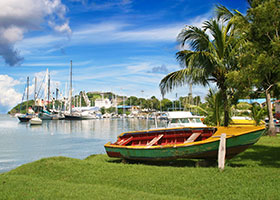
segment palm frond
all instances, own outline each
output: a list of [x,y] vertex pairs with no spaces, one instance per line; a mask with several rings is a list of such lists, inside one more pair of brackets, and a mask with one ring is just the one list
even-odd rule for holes
[[195,52],[188,50],[182,50],[184,51],[180,51],[176,53],[176,57],[178,62],[179,62],[182,67],[184,67],[188,66],[188,65],[190,58]]
[[192,26],[188,26],[182,30],[179,34],[177,38],[177,40],[183,47],[188,41],[188,43],[192,49],[193,49],[196,51],[206,50],[208,49],[209,41],[209,37],[205,32],[205,31],[197,27]]
[[245,15],[244,15],[239,11],[235,9],[234,9],[231,11],[229,10],[225,7],[221,5],[217,5],[215,9],[215,13],[218,20],[222,20],[223,22],[227,22],[228,24],[228,28],[230,28],[234,29],[235,26],[239,26],[241,23],[244,28],[244,25],[249,23],[249,21]]
[[230,11],[226,8],[227,7],[221,5],[217,5],[215,9],[215,13],[217,17],[218,20],[228,21],[235,15]]
[[197,109],[206,114],[208,114],[208,111],[197,105],[194,105],[186,103],[185,106],[185,108],[193,108]]
[[207,72],[205,68],[188,67],[171,73],[164,77],[159,84],[160,90],[163,95],[171,91],[175,88],[183,86],[188,83],[196,84],[200,84],[204,86],[208,85],[209,83],[209,74],[207,74]]
[[213,20],[206,21],[203,23],[203,27],[205,31],[209,30],[214,39],[213,40],[214,46],[216,47],[215,49],[219,58],[222,58],[224,55],[224,44],[225,40],[223,36],[223,29],[217,21],[218,20],[211,19]]
[[162,79],[159,85],[161,93],[164,95],[165,94],[168,92],[172,91],[175,87],[183,86],[185,84],[191,82],[190,69],[191,68],[186,68],[184,69],[170,73]]
[[217,65],[215,56],[209,52],[203,51],[194,52],[194,51],[185,50],[177,53],[177,59],[184,67],[189,68],[190,74],[191,77],[192,75],[192,81],[194,84],[198,84],[207,85],[209,81],[217,80],[212,76],[214,68],[213,65]]

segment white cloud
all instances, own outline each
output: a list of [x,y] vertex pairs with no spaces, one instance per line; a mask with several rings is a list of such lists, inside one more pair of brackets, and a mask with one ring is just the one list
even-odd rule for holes
[[[26,63],[21,66],[32,67],[68,67],[66,66],[70,67],[70,62],[42,62],[36,63],[38,62],[34,63],[36,62],[32,63]],[[78,62],[73,63],[73,65],[77,66],[81,67],[79,66],[84,66],[92,63],[92,60],[88,60],[84,61]],[[54,59],[57,57],[51,57],[49,58],[54,58]]]
[[64,43],[66,40],[67,39],[63,37],[59,35],[59,36],[50,35],[47,35],[43,36],[29,38],[26,38],[21,41],[16,45],[15,46],[20,49],[24,51],[25,54],[31,54],[35,51],[42,48],[47,49],[51,48],[57,44],[60,43]]
[[[78,29],[74,30],[71,36],[71,41],[67,41],[67,45],[70,46],[80,45],[97,44],[119,43],[126,42],[176,42],[177,35],[183,26],[183,24],[171,24],[159,27],[135,29],[133,25],[127,23],[115,22],[105,22],[107,23],[93,24],[89,24]],[[66,39],[59,35],[44,35],[42,36],[32,37],[24,39],[15,46],[25,52],[23,53],[29,54],[36,50],[41,49],[47,49],[52,48],[59,43],[65,43]],[[68,29],[66,25],[66,27],[54,27],[60,29]]]
[[[83,82],[91,83],[87,84],[80,83],[79,87],[87,90],[91,90],[98,85],[98,89],[93,90],[105,91],[109,90],[113,92],[120,93],[130,96],[143,96],[140,91],[142,90],[146,91],[143,94],[145,98],[155,96],[160,99],[161,97],[159,86],[160,81],[166,74],[149,73],[148,70],[152,70],[154,66],[159,66],[163,59],[158,58],[156,59],[149,59],[155,62],[149,62],[146,60],[141,60],[140,62],[128,63],[122,63],[114,65],[106,66],[93,66],[83,69],[83,72],[76,73],[73,77],[74,83],[76,79]],[[180,96],[188,96],[188,85],[185,86],[177,88],[172,92],[165,95],[167,98],[174,99],[176,92]],[[203,98],[207,93],[208,89],[201,86],[193,86],[193,92],[194,96],[199,95]],[[177,65],[170,63],[165,65],[167,69],[176,70],[180,69]],[[106,69],[109,71],[102,71],[99,69]],[[78,91],[82,89],[78,88],[75,90]]]
[[[67,41],[67,46],[84,45],[105,44],[112,43],[133,42],[137,42],[141,43],[145,42],[149,44],[152,42],[176,42],[176,38],[182,29],[187,25],[192,25],[196,26],[201,27],[205,20],[209,19],[210,14],[208,12],[207,14],[197,17],[189,19],[185,21],[174,23],[155,26],[143,27],[124,21],[109,21],[93,24],[88,24],[80,26],[73,30],[71,37],[71,41]],[[45,35],[41,36],[33,37],[23,39],[17,46],[17,47],[27,53],[32,53],[32,51],[40,49],[47,49],[52,48],[59,43],[66,45],[66,38],[64,38],[60,35]],[[71,29],[67,25],[63,25],[57,26],[51,25],[54,29],[67,31],[67,29]],[[57,51],[61,48],[55,48],[51,50]],[[48,50],[44,52],[51,51]]]
[[20,27],[13,26],[11,26],[5,29],[3,29],[3,31],[1,35],[1,37],[7,40],[7,42],[12,43],[13,43],[17,41],[22,39],[23,38],[23,34],[24,30],[19,28]]
[[127,24],[129,23],[111,22],[106,23],[98,24],[88,26],[79,30],[73,32],[73,42],[79,43],[83,43],[87,42],[96,43],[120,42],[129,42],[136,41],[143,42],[141,41],[156,42],[163,41],[174,42],[176,41],[176,37],[179,32],[183,26],[183,24],[171,24],[158,27],[135,29],[134,26]]
[[4,59],[6,63],[13,66],[13,65],[17,64],[23,60],[14,46],[17,42],[22,40],[25,32],[41,29],[41,26],[44,21],[47,21],[49,25],[54,31],[65,34],[69,36],[71,34],[71,30],[69,26],[69,21],[65,18],[66,13],[66,9],[65,5],[61,3],[61,0],[1,0],[0,3],[1,12],[0,13],[0,54]]
[[1,90],[0,99],[0,107],[5,108],[8,110],[20,102],[22,97],[22,94],[18,93],[13,87],[17,85],[21,83],[20,82],[7,75],[0,75],[0,92]]
[[130,11],[132,9],[130,9],[132,2],[132,0],[123,0],[105,1],[104,0],[98,1],[80,0],[71,0],[69,1],[76,2],[81,2],[85,7],[85,9],[96,10],[100,11],[101,10],[117,9],[122,10],[126,12]]

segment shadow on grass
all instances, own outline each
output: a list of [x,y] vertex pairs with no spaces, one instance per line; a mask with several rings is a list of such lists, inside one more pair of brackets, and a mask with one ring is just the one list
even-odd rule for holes
[[[280,151],[280,147],[275,147],[260,145],[253,145],[244,152],[236,156],[231,160],[227,160],[227,165],[231,167],[243,167],[255,165],[267,167],[273,167],[280,168],[280,157],[279,155]],[[150,165],[155,166],[161,166],[184,167],[217,167],[217,160],[205,160],[185,159],[181,159],[166,161],[141,161],[129,160],[115,159],[111,159],[106,162],[115,163],[138,164]]]
[[187,159],[182,159],[163,161],[143,161],[127,160],[119,159],[115,159],[113,160],[108,160],[108,162],[112,163],[116,163],[135,164],[140,164],[154,166],[162,166],[181,167],[212,167],[217,165],[217,162],[214,160],[205,160]]
[[280,157],[279,155],[280,151],[280,147],[275,147],[260,145],[252,145],[248,150],[237,156],[232,160],[232,165],[231,163],[228,165],[235,167],[245,165],[255,164],[260,166],[269,167],[274,167],[279,168],[280,166]]

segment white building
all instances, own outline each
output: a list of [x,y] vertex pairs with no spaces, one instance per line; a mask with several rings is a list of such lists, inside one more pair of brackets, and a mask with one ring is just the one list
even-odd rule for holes
[[101,98],[103,99],[96,99],[95,102],[95,107],[103,108],[101,107],[103,107],[107,109],[108,108],[112,107],[116,107],[117,105],[116,101],[114,100],[112,100],[112,101],[106,98],[105,99]]

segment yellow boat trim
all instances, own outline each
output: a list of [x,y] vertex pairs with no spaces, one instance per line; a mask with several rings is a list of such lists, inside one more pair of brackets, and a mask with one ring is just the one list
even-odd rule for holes
[[[113,144],[109,142],[103,146],[108,147],[126,148],[133,149],[143,149],[143,148],[152,149],[159,148],[182,147],[196,145],[213,142],[221,139],[219,137],[222,133],[226,133],[226,138],[229,138],[238,136],[250,133],[256,131],[263,130],[266,128],[263,126],[245,126],[243,127],[207,127],[208,128],[217,128],[217,131],[210,137],[202,141],[197,141],[185,144],[184,143],[180,144],[160,145],[150,146],[149,148],[145,145],[141,146],[127,146],[113,145]],[[124,134],[128,133],[147,132],[151,131],[153,130],[149,130],[145,131],[134,131],[122,133],[119,137],[123,135]],[[152,131],[161,130],[166,130],[171,128],[166,128],[168,129],[155,129]],[[194,128],[198,128],[200,127],[196,127]],[[201,128],[205,128],[205,127],[201,127]]]
[[[256,122],[255,120],[241,119],[232,119],[231,124],[230,122],[230,126],[256,126]],[[265,125],[265,122],[262,120],[260,123],[260,125]]]

